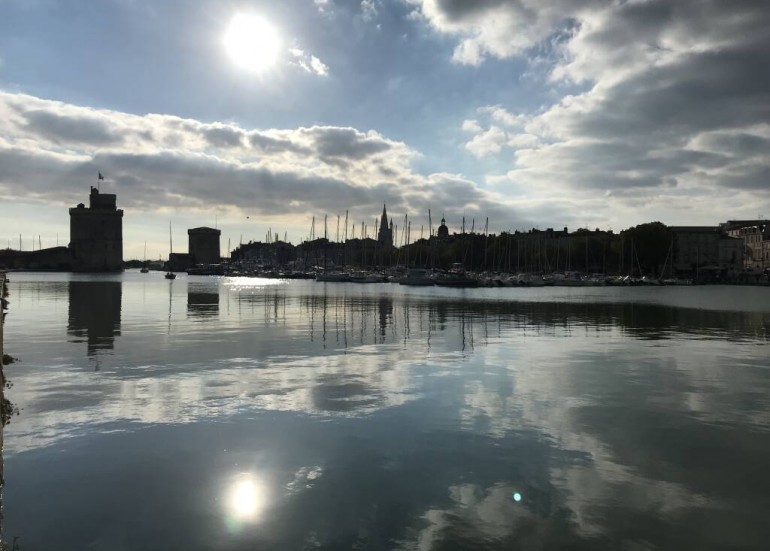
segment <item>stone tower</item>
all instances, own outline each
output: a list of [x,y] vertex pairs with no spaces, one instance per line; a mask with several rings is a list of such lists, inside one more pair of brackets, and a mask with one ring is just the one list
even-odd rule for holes
[[69,247],[73,263],[73,271],[90,272],[106,272],[119,271],[123,270],[122,227],[123,210],[116,208],[116,194],[103,194],[96,188],[92,186],[89,198],[90,202],[87,209],[83,203],[69,209],[70,217],[70,240]]
[[392,247],[393,243],[392,222],[389,224],[385,205],[383,205],[383,210],[381,218],[380,226],[378,234],[378,242],[382,245],[386,247]]
[[221,230],[207,227],[200,227],[196,228],[188,229],[189,242],[188,249],[191,265],[204,264],[217,264],[221,262],[220,251],[220,240]]

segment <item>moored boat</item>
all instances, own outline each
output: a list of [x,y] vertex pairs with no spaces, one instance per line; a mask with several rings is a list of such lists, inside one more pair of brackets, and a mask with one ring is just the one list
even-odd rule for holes
[[466,288],[479,286],[479,280],[465,272],[460,264],[454,264],[451,270],[437,275],[434,279],[436,285],[447,287],[462,287]]
[[325,272],[316,274],[316,281],[323,282],[350,282],[350,277],[347,273],[341,272]]
[[399,285],[416,286],[432,286],[436,283],[434,281],[430,276],[429,271],[424,269],[409,269],[405,277],[399,280]]

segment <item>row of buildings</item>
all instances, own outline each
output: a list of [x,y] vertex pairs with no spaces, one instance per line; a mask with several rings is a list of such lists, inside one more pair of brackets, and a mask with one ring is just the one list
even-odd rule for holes
[[[734,279],[740,274],[761,274],[770,270],[770,224],[765,220],[730,220],[716,226],[664,226],[666,234],[656,234],[653,244],[646,244],[665,254],[665,267],[670,275],[718,274],[722,278]],[[70,246],[28,251],[0,250],[0,266],[19,269],[53,269],[92,272],[122,270],[123,263],[122,209],[117,209],[116,194],[101,193],[99,189],[91,187],[88,206],[82,203],[70,209]],[[566,227],[562,230],[532,230],[525,232],[504,233],[497,236],[483,234],[484,264],[488,266],[490,257],[500,268],[507,253],[507,267],[513,268],[512,255],[516,253],[516,264],[520,267],[522,250],[528,258],[540,257],[524,264],[530,269],[562,268],[565,264],[562,254],[575,255],[575,264],[580,264],[573,249],[584,240],[586,253],[583,269],[603,268],[624,271],[633,270],[635,263],[643,272],[634,247],[641,247],[641,240],[627,244],[622,232],[618,237],[611,232],[582,230],[570,233]],[[347,244],[337,244],[321,239],[295,246],[288,243],[247,243],[230,252],[232,259],[268,262],[280,265],[312,254],[317,263],[319,250],[327,257],[331,251],[336,262],[371,263],[376,264],[404,260],[394,253],[394,225],[384,205],[377,239],[351,239]],[[188,230],[188,253],[170,253],[167,268],[182,271],[195,265],[221,263],[220,241],[221,230],[200,226]],[[482,234],[451,234],[443,217],[436,233],[427,239],[416,240],[412,245],[446,248],[459,239],[477,242]],[[620,249],[618,262],[614,264],[605,261],[613,249]],[[589,262],[589,239],[594,249],[601,243],[602,252],[592,251],[593,262]],[[490,237],[498,243],[488,252]],[[600,254],[605,258],[601,263],[597,260]]]
[[[30,251],[0,250],[0,267],[30,270],[56,270],[82,272],[115,272],[123,269],[123,234],[122,230],[123,210],[117,208],[117,194],[101,193],[99,189],[91,186],[88,207],[83,203],[69,209],[70,221],[70,241],[67,247],[55,247]],[[182,270],[198,264],[212,264],[221,262],[220,243],[221,230],[205,227],[188,229],[188,253],[172,253],[168,261],[175,269]]]

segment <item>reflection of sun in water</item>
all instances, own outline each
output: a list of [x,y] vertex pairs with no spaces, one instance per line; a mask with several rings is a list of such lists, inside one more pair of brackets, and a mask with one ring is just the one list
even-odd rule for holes
[[228,505],[231,514],[238,519],[243,520],[252,520],[257,518],[266,505],[267,499],[267,494],[266,489],[259,479],[251,475],[245,474],[238,477],[229,488]]
[[232,19],[223,37],[223,44],[228,54],[235,64],[247,70],[257,72],[265,70],[275,63],[281,50],[281,39],[274,27],[261,17],[249,14],[237,14]]

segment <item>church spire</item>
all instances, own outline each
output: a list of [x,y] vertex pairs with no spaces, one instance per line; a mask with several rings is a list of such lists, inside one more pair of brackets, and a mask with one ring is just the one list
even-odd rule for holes
[[388,247],[392,247],[393,241],[393,230],[392,221],[388,224],[388,218],[385,204],[383,204],[383,209],[378,236],[378,241],[382,244]]

